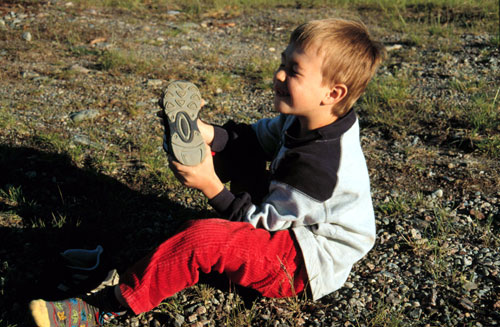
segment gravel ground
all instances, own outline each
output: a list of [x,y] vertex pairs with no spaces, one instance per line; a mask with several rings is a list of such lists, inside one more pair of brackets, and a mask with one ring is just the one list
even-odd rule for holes
[[[156,119],[156,102],[167,80],[177,78],[195,80],[207,101],[202,118],[219,125],[230,118],[248,122],[273,115],[271,90],[256,84],[270,82],[251,69],[277,61],[291,29],[304,20],[335,15],[355,17],[353,13],[324,9],[278,9],[233,16],[216,13],[190,22],[182,13],[170,12],[148,16],[95,9],[80,9],[68,2],[52,1],[22,6],[13,1],[0,6],[0,80],[0,163],[1,173],[0,218],[0,326],[26,326],[26,302],[37,296],[47,297],[53,286],[56,254],[65,248],[92,248],[101,243],[110,256],[108,264],[121,271],[175,231],[184,219],[216,215],[197,192],[180,187],[162,166],[166,163],[161,152],[161,128]],[[372,252],[355,266],[344,288],[316,302],[301,298],[282,300],[256,298],[242,290],[226,290],[200,285],[179,293],[151,312],[135,317],[119,318],[115,326],[222,326],[226,325],[281,326],[496,326],[500,320],[499,157],[485,154],[467,142],[468,130],[435,106],[427,118],[406,129],[379,126],[359,107],[363,143],[372,181],[372,190],[377,216],[378,239]],[[461,33],[453,44],[445,37],[430,43],[409,42],[406,34],[378,26],[373,18],[366,21],[391,51],[378,76],[408,76],[411,101],[417,104],[429,101],[457,108],[468,103],[472,94],[450,86],[450,81],[464,82],[473,78],[498,87],[499,52],[492,43],[493,36],[485,32]]]

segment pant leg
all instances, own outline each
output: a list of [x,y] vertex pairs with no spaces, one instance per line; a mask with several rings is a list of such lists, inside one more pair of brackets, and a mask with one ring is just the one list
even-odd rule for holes
[[164,299],[198,282],[200,272],[209,273],[213,271],[226,274],[233,283],[256,290],[264,296],[271,297],[289,297],[303,291],[307,281],[307,276],[300,251],[290,231],[286,230],[271,233],[263,229],[256,229],[250,223],[235,222],[219,219],[189,221],[186,228],[163,243],[159,247],[128,270],[122,277],[120,284],[121,293],[131,308],[136,314],[150,310],[155,307]]

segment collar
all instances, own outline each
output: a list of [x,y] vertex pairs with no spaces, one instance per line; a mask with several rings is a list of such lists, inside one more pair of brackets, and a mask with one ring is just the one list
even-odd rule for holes
[[342,136],[345,132],[351,128],[356,121],[356,115],[354,110],[352,109],[345,115],[341,117],[331,124],[325,126],[314,130],[308,131],[306,135],[299,137],[297,136],[300,128],[299,121],[296,117],[290,126],[285,132],[285,146],[288,148],[296,147],[311,142],[318,140],[329,140],[336,139]]

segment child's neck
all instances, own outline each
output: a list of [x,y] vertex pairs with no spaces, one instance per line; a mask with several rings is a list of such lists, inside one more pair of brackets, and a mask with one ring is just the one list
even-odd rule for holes
[[307,133],[311,131],[328,125],[336,121],[339,117],[335,115],[326,115],[328,116],[320,117],[307,117],[301,116],[303,117],[297,117],[299,121],[300,125],[299,137],[306,135]]

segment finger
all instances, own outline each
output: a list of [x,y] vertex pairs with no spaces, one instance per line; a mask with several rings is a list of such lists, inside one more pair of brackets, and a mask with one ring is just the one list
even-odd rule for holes
[[201,107],[203,107],[206,103],[206,102],[202,97],[201,102],[200,108]]

